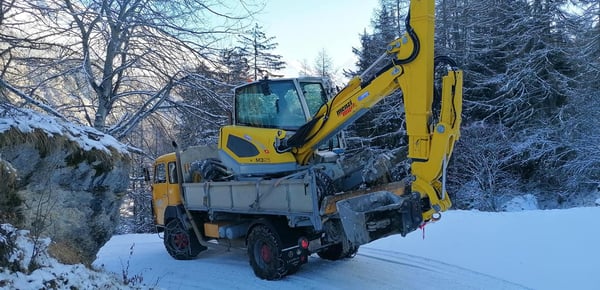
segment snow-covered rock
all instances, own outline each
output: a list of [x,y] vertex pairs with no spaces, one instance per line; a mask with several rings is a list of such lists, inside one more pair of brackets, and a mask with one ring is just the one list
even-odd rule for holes
[[73,265],[64,265],[48,255],[47,249],[50,243],[49,238],[39,239],[31,236],[30,232],[26,230],[19,230],[9,224],[0,224],[0,264],[4,265],[0,270],[0,288],[5,289],[132,289],[118,280],[116,274],[97,271],[85,267],[81,264]]
[[0,177],[9,176],[8,182],[3,185],[7,191],[0,190],[0,222],[11,222],[20,228],[51,237],[53,242],[50,246],[50,252],[61,261],[75,264],[80,263],[89,264],[94,260],[97,252],[110,238],[118,222],[118,209],[129,182],[130,158],[125,145],[119,143],[115,139],[92,128],[73,124],[29,110],[16,108],[3,104],[0,108]]

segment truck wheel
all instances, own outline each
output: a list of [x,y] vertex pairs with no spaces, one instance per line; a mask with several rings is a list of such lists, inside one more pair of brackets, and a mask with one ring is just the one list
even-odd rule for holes
[[320,258],[333,261],[338,260],[345,258],[350,258],[354,257],[358,250],[359,246],[352,246],[349,250],[345,251],[342,243],[332,245],[325,249],[316,253]]
[[[337,260],[342,259],[348,257],[353,257],[356,253],[358,249],[358,246],[353,246],[348,243],[344,244],[343,240],[347,240],[340,220],[329,220],[324,223],[325,236],[321,240],[322,244],[332,244],[326,248],[322,250],[317,252],[318,256],[323,259],[332,260]],[[341,241],[343,242],[336,242],[337,241]]]
[[328,260],[338,260],[343,258],[342,251],[343,253],[343,247],[342,243],[338,243],[340,244],[336,244],[332,245],[325,249],[318,252],[317,253],[320,258]]
[[172,219],[166,226],[164,232],[164,244],[167,251],[172,257],[178,260],[187,260],[192,259],[198,255],[201,251],[206,249],[206,247],[201,245],[195,235],[192,229],[185,230],[180,220],[178,219]]
[[262,279],[271,280],[281,279],[286,273],[285,264],[281,256],[280,241],[272,229],[264,225],[256,225],[251,231],[248,237],[248,254],[251,265],[256,276]]
[[353,257],[357,254],[359,247],[359,246],[352,246],[348,251],[344,253],[344,258],[355,258]]

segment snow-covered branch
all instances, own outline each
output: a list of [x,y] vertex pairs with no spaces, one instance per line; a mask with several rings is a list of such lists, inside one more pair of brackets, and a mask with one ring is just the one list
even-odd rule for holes
[[27,94],[16,88],[4,80],[0,78],[0,89],[3,87],[7,89],[14,94],[28,103],[30,103],[48,113],[64,121],[68,121],[67,118],[53,108],[37,100],[31,96]]

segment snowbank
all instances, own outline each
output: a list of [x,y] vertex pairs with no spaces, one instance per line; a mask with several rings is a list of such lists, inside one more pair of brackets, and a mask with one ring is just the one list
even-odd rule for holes
[[0,260],[5,267],[0,267],[0,288],[5,289],[121,289],[132,289],[117,279],[117,275],[113,273],[100,272],[89,269],[80,264],[74,265],[64,265],[48,255],[47,249],[50,244],[50,239],[38,239],[32,238],[29,231],[16,229],[11,224],[0,224]]

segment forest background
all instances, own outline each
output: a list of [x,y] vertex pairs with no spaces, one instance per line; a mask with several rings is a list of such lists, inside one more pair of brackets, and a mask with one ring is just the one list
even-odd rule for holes
[[[135,163],[128,200],[134,213],[120,230],[140,232],[152,230],[148,186],[143,183],[142,170],[156,157],[172,151],[171,141],[176,140],[183,146],[216,143],[219,127],[227,123],[234,86],[268,75],[275,78],[286,65],[284,56],[275,54],[276,36],[268,36],[252,16],[264,8],[265,3],[253,1],[190,0],[186,1],[134,0],[46,0],[32,1],[0,0],[0,105],[35,109],[70,122],[91,126],[131,146]],[[526,0],[500,1],[438,0],[436,15],[436,55],[450,55],[465,72],[463,125],[459,141],[448,169],[448,190],[452,195],[455,208],[503,211],[507,202],[519,197],[540,208],[558,208],[592,205],[597,198],[600,179],[600,2],[596,0]],[[372,27],[357,32],[360,47],[347,47],[358,57],[354,68],[335,68],[325,49],[315,52],[314,64],[306,64],[300,74],[324,76],[339,88],[345,85],[340,80],[362,72],[384,51],[387,43],[403,33],[408,1],[380,0],[379,8],[373,13]],[[396,160],[392,171],[397,178],[408,174],[402,99],[399,91],[385,100],[345,131],[348,142],[348,155],[364,150]]]

